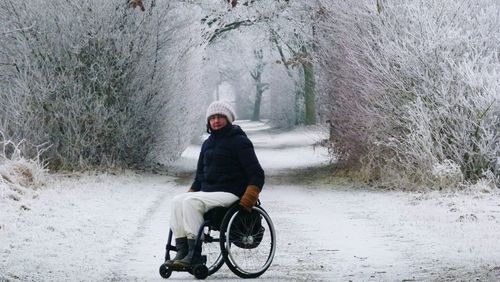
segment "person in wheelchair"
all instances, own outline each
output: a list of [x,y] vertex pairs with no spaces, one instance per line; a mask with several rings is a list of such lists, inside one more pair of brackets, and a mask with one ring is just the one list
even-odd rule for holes
[[239,200],[239,204],[243,210],[250,212],[253,206],[257,203],[259,194],[264,184],[264,172],[258,160],[252,143],[240,127],[232,124],[236,117],[233,109],[229,103],[222,101],[215,101],[209,105],[206,114],[208,138],[202,145],[197,164],[196,176],[188,192],[175,196],[172,201],[170,224],[178,251],[175,257],[164,263],[172,269],[182,269],[201,262],[201,246],[195,246],[197,233],[204,220],[204,213],[215,207],[227,207]]

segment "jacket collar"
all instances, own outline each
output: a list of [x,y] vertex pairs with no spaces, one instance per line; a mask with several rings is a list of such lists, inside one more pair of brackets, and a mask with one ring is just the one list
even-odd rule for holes
[[227,123],[229,124],[222,128],[217,130],[214,130],[210,133],[215,137],[217,137],[225,135],[229,132],[230,132],[232,128],[232,124]]

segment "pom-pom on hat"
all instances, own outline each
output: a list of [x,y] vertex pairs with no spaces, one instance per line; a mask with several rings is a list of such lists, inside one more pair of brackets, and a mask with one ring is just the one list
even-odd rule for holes
[[226,116],[229,123],[233,123],[233,122],[236,118],[235,112],[231,105],[228,102],[224,101],[213,101],[209,106],[206,113],[206,119],[208,120],[210,116],[217,114],[220,114]]

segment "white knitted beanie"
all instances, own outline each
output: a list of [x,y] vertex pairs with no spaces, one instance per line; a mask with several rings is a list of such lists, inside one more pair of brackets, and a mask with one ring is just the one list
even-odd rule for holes
[[206,113],[206,119],[208,120],[209,117],[216,114],[220,114],[226,116],[229,123],[233,123],[233,122],[236,118],[235,112],[231,105],[228,102],[224,101],[213,101],[209,106]]

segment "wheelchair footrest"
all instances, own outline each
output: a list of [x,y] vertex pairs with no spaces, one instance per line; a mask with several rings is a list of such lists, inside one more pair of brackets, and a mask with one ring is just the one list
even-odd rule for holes
[[200,258],[196,259],[196,261],[195,263],[188,266],[171,265],[169,268],[170,269],[173,271],[184,272],[190,272],[196,267],[202,265],[206,265],[207,260],[207,256],[206,255],[202,255]]

